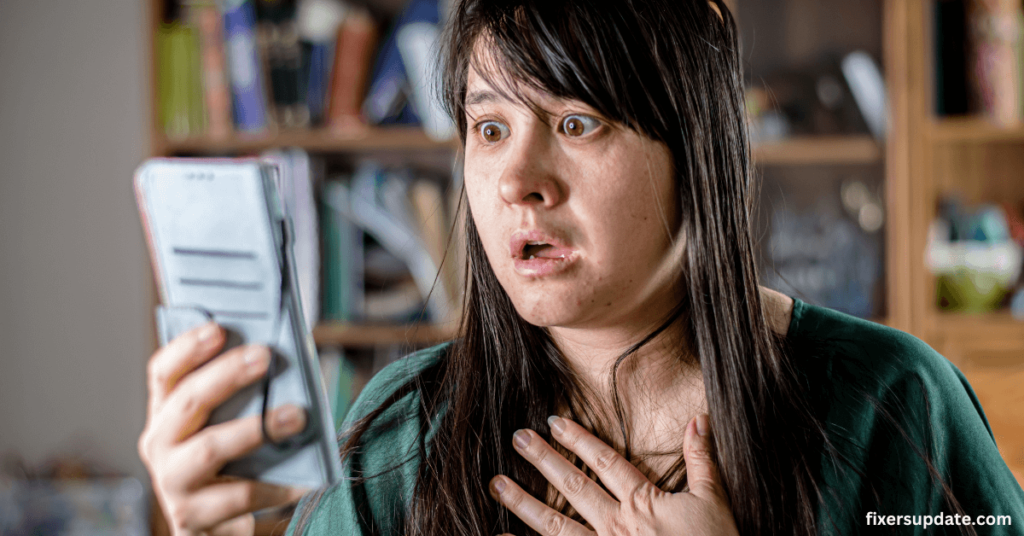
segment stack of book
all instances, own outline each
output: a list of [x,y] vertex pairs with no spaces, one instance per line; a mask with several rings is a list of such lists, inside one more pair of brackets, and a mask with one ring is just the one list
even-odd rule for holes
[[430,136],[441,141],[451,138],[454,130],[431,95],[435,77],[433,57],[440,19],[437,0],[412,0],[382,41],[379,22],[369,11],[335,0],[171,0],[157,34],[159,107],[162,130],[171,139],[198,136],[225,138],[236,132],[259,133],[281,129],[324,127],[343,132],[357,130],[366,125],[408,124],[423,125]]
[[389,169],[367,162],[350,175],[342,175],[325,183],[321,200],[321,227],[324,237],[323,302],[321,312],[325,319],[336,321],[390,322],[447,321],[454,313],[457,262],[454,255],[445,258],[454,211],[447,207],[441,181],[420,176],[408,169]]

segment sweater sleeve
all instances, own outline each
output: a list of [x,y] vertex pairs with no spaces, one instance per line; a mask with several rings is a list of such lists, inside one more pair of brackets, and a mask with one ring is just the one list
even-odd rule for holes
[[[400,534],[402,530],[406,508],[414,486],[419,463],[418,453],[423,439],[420,432],[419,397],[414,390],[396,401],[374,419],[371,426],[360,440],[357,450],[347,459],[342,471],[343,479],[334,486],[308,494],[299,503],[287,530],[287,536],[312,536],[341,534],[359,536]],[[400,388],[426,369],[437,363],[444,347],[435,347],[417,353],[389,365],[374,376],[359,395],[342,426],[343,430],[375,410]]]

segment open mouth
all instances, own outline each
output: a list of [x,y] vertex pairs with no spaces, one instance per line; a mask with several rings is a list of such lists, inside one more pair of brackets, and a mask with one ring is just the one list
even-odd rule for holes
[[533,278],[550,276],[566,271],[580,259],[579,251],[574,248],[560,238],[539,230],[522,230],[513,233],[510,242],[510,252],[516,272],[523,276]]
[[531,241],[525,244],[520,255],[522,259],[529,260],[536,258],[565,258],[565,250],[559,252],[555,246],[544,242]]

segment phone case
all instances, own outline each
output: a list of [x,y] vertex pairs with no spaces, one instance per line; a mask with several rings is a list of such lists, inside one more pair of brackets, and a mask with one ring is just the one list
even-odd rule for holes
[[342,475],[333,421],[320,378],[316,349],[303,317],[291,248],[289,224],[275,187],[276,168],[258,160],[194,159],[152,159],[139,166],[135,179],[136,195],[163,304],[157,308],[157,325],[161,344],[194,327],[214,319],[229,333],[225,349],[250,342],[270,346],[274,361],[267,378],[243,389],[212,412],[208,425],[257,414],[290,402],[306,409],[309,418],[305,432],[283,444],[265,444],[256,451],[223,467],[222,474],[281,484],[317,488],[335,483]]

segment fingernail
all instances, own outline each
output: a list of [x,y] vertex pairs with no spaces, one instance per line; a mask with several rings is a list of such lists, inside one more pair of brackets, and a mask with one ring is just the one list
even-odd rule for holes
[[502,493],[506,486],[504,480],[500,478],[495,478],[492,483],[492,487],[495,493],[499,495]]
[[553,433],[561,435],[564,431],[565,427],[565,423],[563,419],[556,415],[553,415],[548,417],[547,421]]
[[280,434],[290,435],[301,431],[305,426],[305,412],[296,406],[285,406],[278,409],[275,415],[275,426]]
[[245,363],[251,367],[256,368],[263,368],[268,364],[270,357],[269,351],[264,346],[253,346],[247,349],[243,357]]
[[706,437],[709,429],[709,418],[707,414],[702,414],[697,417],[696,423],[697,433],[702,437]]
[[198,333],[198,342],[203,343],[210,341],[217,334],[219,330],[219,326],[215,323],[209,322],[200,329]]
[[514,444],[520,448],[526,448],[531,441],[531,437],[529,433],[524,430],[518,430],[514,435]]

